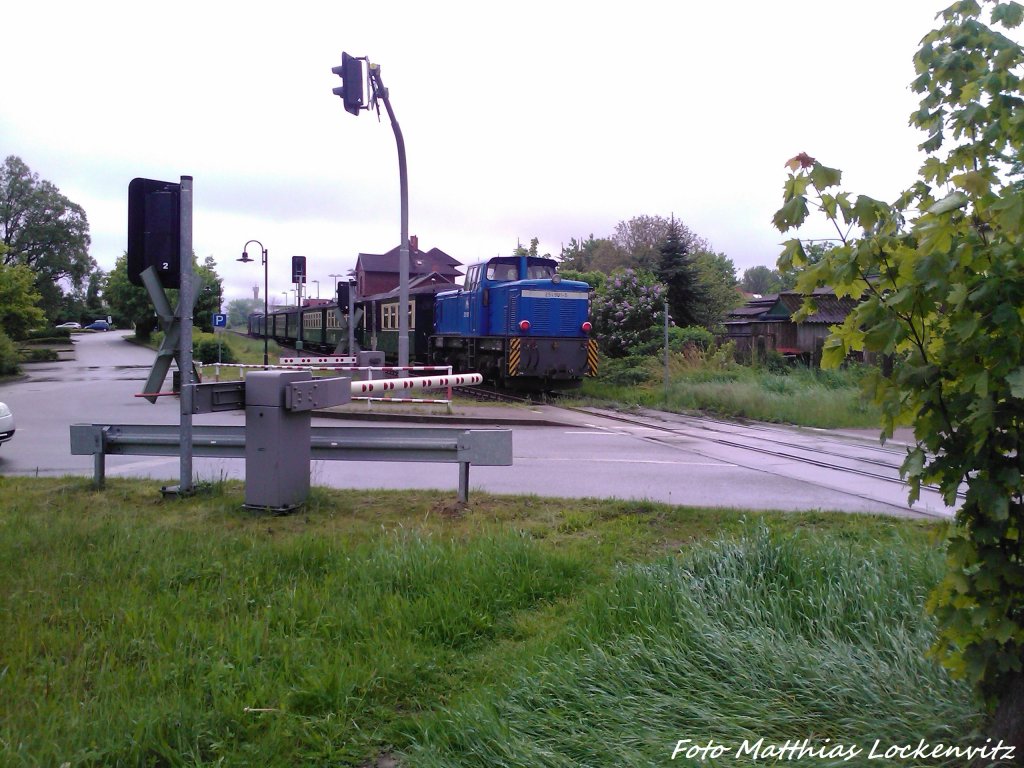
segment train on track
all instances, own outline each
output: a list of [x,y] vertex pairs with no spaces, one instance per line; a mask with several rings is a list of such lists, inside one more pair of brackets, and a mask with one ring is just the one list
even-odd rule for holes
[[[420,280],[409,286],[410,360],[425,365],[451,365],[456,372],[473,371],[482,373],[487,381],[506,388],[531,391],[565,389],[579,386],[585,376],[597,374],[597,345],[591,334],[589,284],[560,278],[555,260],[532,256],[495,257],[467,268],[463,287],[447,281]],[[284,347],[335,354],[346,348],[349,322],[354,322],[354,336],[359,349],[383,351],[389,364],[397,360],[399,325],[399,297],[397,288],[391,292],[353,299],[352,318],[345,299],[321,306],[283,309],[264,317],[260,312],[249,317],[249,334],[259,338],[265,334]]]

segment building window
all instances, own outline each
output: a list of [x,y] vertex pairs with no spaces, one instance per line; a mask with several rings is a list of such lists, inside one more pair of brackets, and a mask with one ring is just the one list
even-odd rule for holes
[[[399,330],[399,316],[398,303],[382,305],[382,321],[381,326],[382,330]],[[409,329],[413,331],[415,327],[414,320],[414,303],[410,300],[409,307]]]

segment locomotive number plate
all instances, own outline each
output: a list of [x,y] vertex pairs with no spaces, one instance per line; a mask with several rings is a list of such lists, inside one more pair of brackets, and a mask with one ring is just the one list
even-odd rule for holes
[[565,299],[575,299],[584,300],[588,299],[588,292],[564,291],[560,291],[554,290],[550,291],[538,290],[523,290],[521,294],[523,298],[542,298]]

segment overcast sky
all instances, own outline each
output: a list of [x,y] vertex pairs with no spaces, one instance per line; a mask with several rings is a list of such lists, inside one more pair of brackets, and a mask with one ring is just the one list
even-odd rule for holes
[[775,263],[781,238],[770,222],[780,203],[787,159],[802,151],[844,171],[845,188],[889,200],[915,179],[922,137],[906,123],[918,100],[909,90],[913,54],[947,0],[739,0],[720,2],[357,2],[60,2],[39,1],[6,6],[0,98],[0,154],[17,156],[87,211],[94,259],[106,270],[127,247],[127,185],[134,176],[174,181],[194,176],[194,248],[199,258],[214,256],[228,299],[252,296],[252,286],[264,282],[261,268],[236,262],[246,241],[255,237],[269,249],[271,302],[290,286],[290,255],[306,255],[309,275],[329,294],[330,274],[348,271],[360,252],[383,252],[399,244],[398,154],[387,114],[350,116],[330,90],[341,82],[331,71],[344,51],[378,62],[406,141],[410,183],[410,229],[424,250],[437,246],[465,264],[509,251],[536,235],[543,251],[556,255],[572,237],[609,236],[618,222],[640,215],[674,215],[743,269]]

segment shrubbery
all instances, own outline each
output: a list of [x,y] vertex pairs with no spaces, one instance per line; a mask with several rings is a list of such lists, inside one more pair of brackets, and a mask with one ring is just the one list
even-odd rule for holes
[[1,329],[0,331],[0,375],[11,375],[16,374],[20,371],[18,351],[13,342]]
[[592,307],[596,336],[604,354],[611,358],[623,357],[633,353],[644,345],[657,341],[659,330],[664,324],[664,300],[666,288],[651,273],[640,270],[626,269],[611,276],[600,291],[595,296]]
[[206,364],[237,362],[237,358],[225,340],[220,341],[219,349],[216,334],[196,333],[193,336],[193,356],[194,362]]

